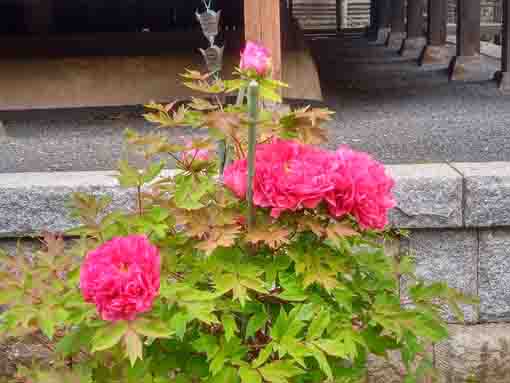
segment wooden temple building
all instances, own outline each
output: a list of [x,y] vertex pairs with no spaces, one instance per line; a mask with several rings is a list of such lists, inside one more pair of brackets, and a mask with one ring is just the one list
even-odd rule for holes
[[[186,68],[203,68],[203,60],[198,48],[208,47],[195,16],[195,11],[204,9],[203,0],[1,0],[0,5],[0,110],[122,105],[142,104],[150,100],[166,101],[191,95],[181,84],[177,76]],[[224,72],[227,76],[238,62],[240,51],[246,39],[258,41],[269,47],[273,53],[274,75],[293,86],[283,95],[290,99],[320,100],[322,96],[318,72],[299,25],[293,17],[297,3],[302,4],[300,18],[316,17],[314,3],[333,1],[337,18],[341,18],[347,0],[212,0],[213,9],[222,10],[220,45],[225,45]],[[367,0],[370,10],[369,25],[362,30],[375,43],[384,44],[403,55],[419,55],[421,64],[440,63],[451,60],[445,49],[450,0]],[[480,18],[481,0],[453,0],[456,4],[457,38],[456,55],[450,65],[450,79],[465,80],[480,67]],[[502,87],[510,87],[510,8],[508,1],[504,0],[501,15],[503,26],[501,71],[496,75]]]

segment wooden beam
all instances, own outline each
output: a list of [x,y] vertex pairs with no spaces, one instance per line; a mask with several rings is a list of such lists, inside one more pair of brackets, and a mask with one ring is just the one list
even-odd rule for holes
[[280,0],[244,0],[245,39],[263,44],[271,51],[273,63],[273,77],[276,79],[281,79],[282,63],[281,12],[281,7]]

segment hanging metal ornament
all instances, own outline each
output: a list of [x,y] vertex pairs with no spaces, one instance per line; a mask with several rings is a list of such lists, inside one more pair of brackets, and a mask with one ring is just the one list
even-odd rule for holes
[[223,59],[224,47],[220,47],[216,45],[212,45],[212,46],[206,49],[200,49],[206,63],[209,72],[218,72],[222,70],[223,63]]
[[205,12],[201,13],[196,12],[196,16],[201,26],[202,31],[205,36],[210,42],[211,46],[215,44],[215,39],[219,32],[219,25],[221,14],[221,10],[217,12],[213,11],[209,7]]

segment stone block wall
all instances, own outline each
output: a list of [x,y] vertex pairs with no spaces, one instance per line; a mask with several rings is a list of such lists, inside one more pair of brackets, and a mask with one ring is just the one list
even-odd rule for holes
[[[451,326],[450,340],[434,347],[434,361],[441,374],[441,383],[469,382],[490,383],[510,383],[510,163],[449,163],[437,164],[397,165],[387,167],[396,181],[395,193],[398,205],[390,214],[392,227],[410,230],[410,235],[395,245],[393,251],[411,254],[415,259],[419,276],[430,281],[444,281],[468,294],[480,297],[480,305],[476,307],[464,307],[465,323],[458,323],[451,313],[444,313]],[[81,173],[15,174],[0,174],[0,237],[11,238],[21,237],[48,229],[61,232],[76,224],[67,214],[66,202],[72,192],[77,190],[98,194],[111,194],[116,206],[126,206],[134,197],[128,192],[120,190],[111,172],[85,172]],[[376,374],[378,383],[389,381]]]

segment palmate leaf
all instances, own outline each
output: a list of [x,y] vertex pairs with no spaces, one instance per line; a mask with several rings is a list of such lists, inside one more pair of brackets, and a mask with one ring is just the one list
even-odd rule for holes
[[138,334],[153,338],[168,338],[172,335],[172,331],[166,323],[160,319],[139,318],[130,324],[132,330]]
[[234,113],[230,113],[223,111],[214,111],[206,115],[203,122],[204,127],[206,127],[221,134],[221,135],[225,137],[230,137],[238,135],[238,131],[242,125],[241,115]]
[[328,309],[322,308],[321,310],[315,317],[312,321],[308,329],[307,336],[307,340],[311,340],[320,338],[323,334],[330,322],[331,317]]
[[195,247],[200,250],[204,251],[208,256],[216,249],[220,247],[225,247],[225,248],[233,246],[235,242],[239,235],[241,228],[237,225],[228,225],[230,226],[216,227],[211,230],[207,239],[203,241],[198,243]]
[[261,242],[265,243],[271,248],[275,249],[289,242],[290,231],[284,228],[276,226],[257,226],[248,232],[245,238],[249,243],[255,244]]
[[358,232],[348,223],[335,222],[328,225],[326,229],[326,233],[328,238],[334,240],[340,237],[351,237],[360,236],[360,233]]
[[262,310],[255,312],[250,318],[247,325],[245,334],[246,338],[249,338],[255,335],[256,332],[264,327],[269,318],[266,312]]
[[262,383],[262,378],[259,372],[255,369],[251,369],[248,367],[244,366],[239,369],[239,374],[242,383]]
[[92,353],[96,352],[106,350],[114,346],[119,343],[123,336],[128,332],[129,328],[127,322],[123,321],[117,321],[100,328],[96,332],[92,340]]
[[230,314],[229,314],[222,316],[221,322],[223,326],[225,334],[225,339],[228,341],[226,342],[230,341],[235,334],[238,330],[238,329],[234,316]]
[[192,98],[192,102],[188,104],[189,107],[196,110],[201,111],[217,110],[220,106],[213,104],[207,100],[199,98],[193,97]]
[[64,338],[60,339],[56,346],[56,352],[62,354],[62,356],[67,357],[80,351],[81,348],[84,348],[89,346],[95,331],[94,329],[86,327],[79,327],[78,329],[74,330],[65,336]]
[[212,178],[202,175],[180,175],[175,178],[176,187],[174,196],[177,207],[189,210],[195,210],[204,207],[204,204],[202,200],[206,195],[214,190],[215,186],[215,182]]
[[267,382],[276,383],[288,383],[290,378],[303,374],[304,372],[301,368],[297,367],[292,361],[285,360],[276,361],[259,368],[258,371]]

